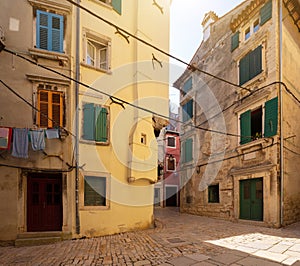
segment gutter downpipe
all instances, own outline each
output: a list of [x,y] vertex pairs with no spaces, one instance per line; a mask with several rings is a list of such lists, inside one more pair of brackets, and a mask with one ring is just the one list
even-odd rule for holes
[[[80,228],[79,207],[79,136],[79,85],[76,81],[75,86],[75,109],[76,107],[75,113],[76,111],[75,118],[75,130],[76,134],[75,141],[75,158],[76,162],[75,183],[75,193],[76,211],[75,209],[76,215],[76,235],[80,234]],[[77,82],[80,78],[80,66],[79,62],[80,58],[79,52],[80,48],[80,8],[76,6],[76,52],[75,50],[76,55],[75,64],[76,64],[75,69],[75,78]],[[77,3],[80,4],[80,0],[77,0]]]
[[284,142],[283,135],[283,98],[282,83],[281,85],[282,79],[282,20],[283,16],[282,11],[283,6],[282,5],[282,0],[280,0],[279,3],[279,81],[280,81],[279,85],[280,107],[280,178],[280,226],[283,226],[284,218],[283,220],[284,210],[284,162],[283,153],[284,145],[283,140]]

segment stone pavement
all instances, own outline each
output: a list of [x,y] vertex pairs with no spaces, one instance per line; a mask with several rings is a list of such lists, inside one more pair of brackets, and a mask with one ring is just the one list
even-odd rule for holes
[[281,229],[273,229],[241,223],[237,223],[180,213],[175,208],[156,209],[155,214],[157,228],[135,232],[123,233],[115,235],[96,238],[66,241],[48,245],[29,247],[0,247],[0,265],[126,265],[141,266],[146,265],[177,266],[194,265],[192,266],[209,265],[243,265],[247,266],[254,265],[289,265],[300,266],[300,223]]

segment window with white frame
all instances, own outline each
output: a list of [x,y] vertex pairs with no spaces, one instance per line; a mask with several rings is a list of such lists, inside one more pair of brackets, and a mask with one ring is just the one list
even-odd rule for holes
[[87,39],[86,61],[86,64],[95,68],[107,71],[108,69],[108,45],[104,43],[97,42],[93,40],[89,39]]
[[176,138],[174,137],[167,137],[167,146],[170,147],[175,148],[176,146]]
[[96,33],[92,33],[88,30],[84,31],[84,46],[83,44],[84,49],[83,64],[87,66],[94,67],[92,68],[106,72],[110,70],[110,49],[111,43],[109,39],[104,36],[101,36]]
[[107,206],[107,179],[106,177],[89,175],[85,175],[84,178],[84,206]]

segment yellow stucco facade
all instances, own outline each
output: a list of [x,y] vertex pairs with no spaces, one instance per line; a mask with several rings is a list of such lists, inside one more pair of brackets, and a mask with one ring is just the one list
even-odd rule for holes
[[[169,16],[170,0],[160,0],[161,10],[150,1],[120,1],[122,8],[116,9],[113,3],[104,3],[100,1],[81,1],[81,5],[109,21],[116,26],[111,26],[81,9],[80,14],[80,81],[92,87],[92,90],[80,85],[79,92],[79,166],[81,166],[79,173],[79,205],[80,235],[89,236],[95,236],[118,233],[131,230],[148,228],[153,226],[153,185],[157,179],[157,145],[154,133],[154,128],[167,123],[165,119],[159,119],[153,114],[157,113],[168,116],[168,86],[169,72],[168,57],[124,33],[122,29],[167,52],[169,48]],[[90,103],[95,108],[104,108],[106,112],[106,124],[104,139],[97,139],[97,132],[89,132],[96,137],[86,137],[89,130],[86,108]],[[97,178],[101,179],[106,189],[97,187]],[[94,190],[89,199],[87,186],[91,186]],[[97,58],[97,53],[102,49],[106,50],[102,54],[104,58]],[[95,195],[104,200],[98,205]],[[152,61],[153,55],[163,63]],[[154,123],[154,119],[162,121]]]

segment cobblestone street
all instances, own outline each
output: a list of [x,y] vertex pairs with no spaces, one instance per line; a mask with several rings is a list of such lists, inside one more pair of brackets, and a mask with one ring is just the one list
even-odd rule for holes
[[157,228],[136,232],[132,232],[115,235],[89,239],[73,240],[61,242],[55,244],[29,247],[0,247],[0,265],[131,265],[137,266],[146,265],[176,266],[187,265],[277,265],[300,265],[300,223],[281,229],[274,229],[202,217],[179,213],[176,209],[159,209],[155,210]]

